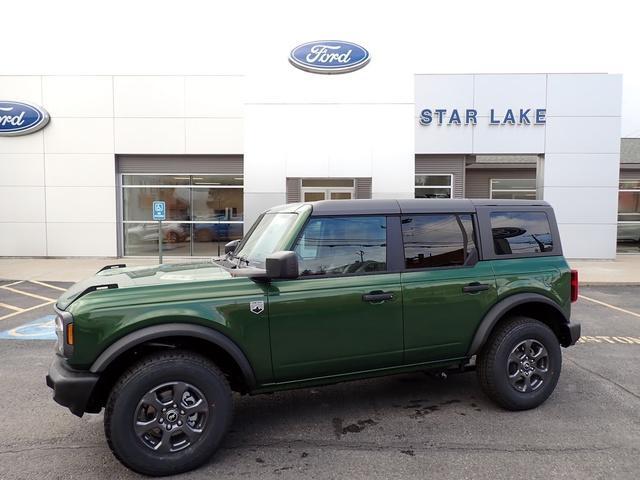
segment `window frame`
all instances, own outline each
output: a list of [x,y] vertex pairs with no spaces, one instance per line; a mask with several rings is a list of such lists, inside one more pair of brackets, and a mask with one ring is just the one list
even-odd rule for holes
[[[480,224],[479,232],[481,240],[482,258],[486,260],[505,260],[517,258],[535,258],[551,256],[563,256],[561,241],[555,215],[553,209],[547,205],[531,205],[529,206],[477,206],[478,223]],[[495,253],[493,239],[490,215],[497,212],[534,212],[545,213],[549,222],[550,230],[552,237],[553,247],[550,251],[537,253],[529,252],[506,254],[499,255]]]
[[[628,182],[640,182],[640,174],[638,179],[635,178],[631,179],[619,179],[619,183],[618,196],[619,198],[620,193],[636,193],[640,194],[640,184],[638,188],[621,188],[621,184]],[[618,207],[617,216],[618,217],[617,222],[619,224],[624,224],[629,225],[640,224],[640,220],[619,220],[620,212]]]
[[[450,173],[414,173],[414,198],[423,198],[421,197],[415,197],[417,188],[428,189],[449,189],[450,193],[449,199],[454,199],[454,174]],[[417,185],[416,178],[418,176],[448,177],[450,178],[450,185],[446,186],[446,185],[433,186]]]
[[533,180],[536,185],[536,179],[524,178],[495,178],[493,177],[489,179],[490,186],[489,184],[489,194],[490,192],[489,198],[494,200],[493,193],[496,192],[502,192],[506,193],[521,192],[534,193],[537,198],[537,188],[535,187],[532,189],[510,189],[512,190],[504,189],[494,189],[493,184],[494,180],[511,181]]
[[[457,212],[439,212],[409,213],[401,214],[397,217],[400,221],[400,235],[402,256],[402,272],[405,273],[415,272],[434,271],[467,268],[473,268],[480,261],[482,257],[478,231],[478,219],[476,214],[472,212]],[[472,239],[476,249],[478,257],[475,263],[467,265],[454,265],[435,267],[409,268],[406,267],[406,258],[404,248],[405,247],[402,229],[402,218],[411,216],[415,217],[420,216],[429,216],[432,215],[457,215],[455,216],[467,215],[471,216],[472,226],[473,226]]]
[[[301,227],[298,233],[288,247],[288,251],[294,251],[308,225],[312,220],[328,218],[381,217],[385,218],[386,226],[386,247],[385,251],[386,259],[386,267],[385,271],[379,272],[367,272],[340,274],[332,274],[303,276],[301,275],[295,279],[287,279],[296,281],[305,280],[337,278],[335,279],[359,276],[382,275],[398,273],[402,270],[398,267],[397,256],[393,253],[399,251],[397,233],[400,227],[399,215],[377,214],[339,214],[337,215],[310,215]],[[396,221],[392,221],[395,217]]]

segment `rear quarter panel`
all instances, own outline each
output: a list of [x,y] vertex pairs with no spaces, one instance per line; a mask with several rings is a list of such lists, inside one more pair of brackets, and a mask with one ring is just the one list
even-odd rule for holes
[[516,293],[538,293],[547,297],[556,302],[568,318],[570,314],[570,268],[563,256],[541,256],[526,258],[513,258],[490,261],[495,275],[498,301]]

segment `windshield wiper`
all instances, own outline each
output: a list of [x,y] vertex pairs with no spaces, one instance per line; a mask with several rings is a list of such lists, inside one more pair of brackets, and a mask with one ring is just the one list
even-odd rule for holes
[[248,266],[250,262],[249,261],[245,256],[234,256],[238,261],[238,267],[240,267],[243,262]]

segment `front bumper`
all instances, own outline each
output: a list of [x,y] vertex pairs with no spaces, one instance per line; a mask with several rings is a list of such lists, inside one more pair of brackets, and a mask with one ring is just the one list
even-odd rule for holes
[[75,371],[69,368],[61,357],[57,355],[51,365],[46,379],[46,383],[54,392],[53,399],[59,404],[68,408],[74,414],[81,417],[87,410],[86,409],[95,386],[99,379],[99,375],[84,371]]
[[569,346],[575,344],[580,337],[581,331],[581,324],[577,323],[572,323],[568,325],[569,340],[570,340]]

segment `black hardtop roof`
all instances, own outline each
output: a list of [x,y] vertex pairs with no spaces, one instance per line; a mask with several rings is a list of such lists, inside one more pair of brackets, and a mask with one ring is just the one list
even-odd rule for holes
[[477,207],[488,206],[511,207],[523,207],[534,206],[551,207],[547,202],[540,200],[478,199],[384,199],[361,199],[357,200],[328,200],[306,203],[312,206],[312,215],[337,215],[396,214],[409,213],[413,214],[422,213],[474,213]]

